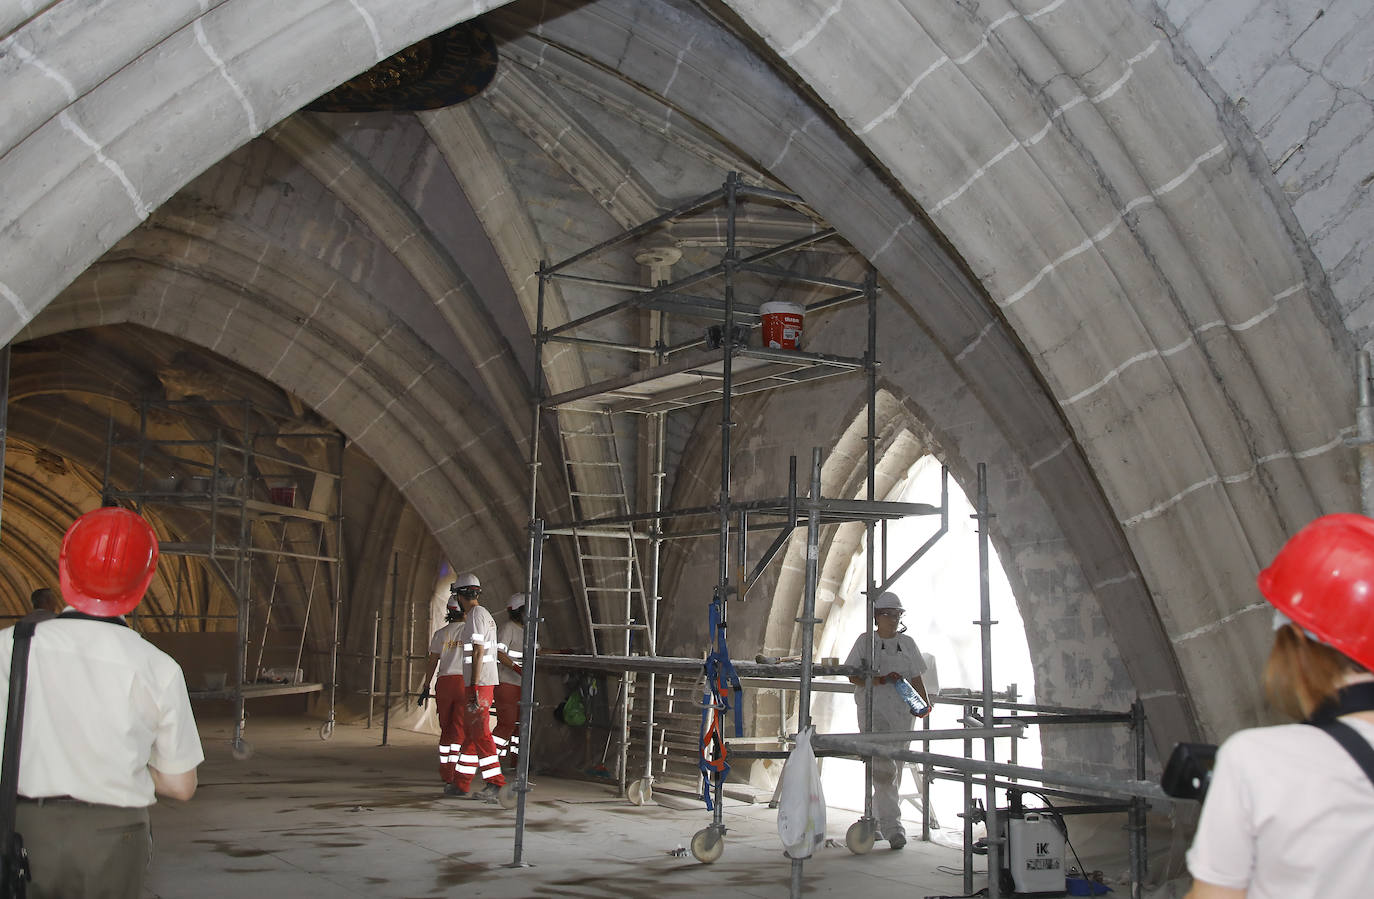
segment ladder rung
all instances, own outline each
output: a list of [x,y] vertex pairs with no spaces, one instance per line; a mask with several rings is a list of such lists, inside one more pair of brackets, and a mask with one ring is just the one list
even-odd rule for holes
[[565,461],[569,468],[580,467],[605,468],[620,468],[620,463],[613,461],[589,460],[569,459]]
[[635,556],[613,556],[591,555],[583,555],[582,559],[592,561],[617,561],[626,562],[634,560]]
[[648,630],[648,626],[643,624],[624,624],[602,623],[592,623],[591,628],[598,630]]
[[630,586],[614,587],[599,587],[589,586],[585,588],[588,593],[624,593],[639,594],[643,592],[642,588]]

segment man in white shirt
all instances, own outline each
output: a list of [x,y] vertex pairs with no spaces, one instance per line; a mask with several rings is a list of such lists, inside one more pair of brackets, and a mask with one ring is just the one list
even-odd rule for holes
[[[465,646],[471,645],[471,659],[465,670],[468,696],[465,736],[456,770],[455,784],[459,790],[474,798],[495,801],[499,788],[507,784],[502,774],[497,750],[492,738],[489,719],[497,681],[497,654],[498,634],[493,615],[480,605],[481,588],[473,574],[460,576],[460,581],[469,577],[474,584],[457,590],[466,607],[462,637]],[[472,779],[480,771],[484,784],[481,790],[470,790]]]
[[[913,729],[915,721],[912,711],[896,690],[895,685],[900,679],[909,682],[926,704],[925,714],[929,714],[929,696],[922,676],[926,671],[926,664],[919,647],[900,624],[904,610],[900,598],[893,592],[884,592],[874,602],[873,660],[869,661],[869,636],[866,632],[858,637],[845,661],[846,665],[864,667],[873,672],[873,718],[871,724],[866,720],[865,681],[864,677],[849,677],[856,686],[854,694],[858,708],[858,722],[861,732],[899,732]],[[880,832],[894,851],[905,847],[906,838],[900,815],[899,793],[904,765],[899,761],[875,756],[872,761],[873,787],[873,806]]]
[[462,584],[456,581],[451,587],[446,609],[446,623],[435,631],[430,640],[428,657],[429,667],[418,703],[422,707],[430,695],[429,686],[437,671],[438,677],[434,685],[437,712],[440,720],[439,750],[439,768],[446,796],[462,796],[455,784],[459,751],[464,739],[464,720],[467,701],[463,668],[469,653],[463,645],[463,601],[458,592]]
[[[102,508],[79,517],[64,536],[59,559],[60,588],[69,608],[59,616],[36,624],[27,665],[27,688],[19,769],[16,831],[23,837],[32,873],[29,897],[70,896],[140,897],[151,850],[147,811],[158,795],[187,801],[197,788],[196,768],[204,759],[183,675],[176,662],[130,629],[122,617],[139,604],[156,569],[159,542],[150,525],[135,513],[120,508]],[[0,695],[8,694],[14,628],[0,633]]]
[[493,693],[497,725],[492,733],[494,744],[500,756],[503,768],[515,768],[520,751],[519,720],[519,707],[522,685],[524,640],[525,636],[524,613],[527,594],[522,592],[511,595],[506,605],[508,620],[499,625],[497,650],[498,682]]

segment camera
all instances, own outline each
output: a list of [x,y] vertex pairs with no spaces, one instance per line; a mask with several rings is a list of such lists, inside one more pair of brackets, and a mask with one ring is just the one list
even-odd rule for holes
[[1213,744],[1181,743],[1176,745],[1166,765],[1161,778],[1161,787],[1166,794],[1175,798],[1202,801],[1209,787],[1218,747]]

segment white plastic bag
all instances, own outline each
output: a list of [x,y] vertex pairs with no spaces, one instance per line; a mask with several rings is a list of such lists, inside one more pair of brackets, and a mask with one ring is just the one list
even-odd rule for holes
[[793,859],[808,858],[825,841],[826,807],[818,764],[811,743],[815,728],[808,727],[797,735],[796,744],[785,764],[781,779],[778,806],[778,832],[786,854]]

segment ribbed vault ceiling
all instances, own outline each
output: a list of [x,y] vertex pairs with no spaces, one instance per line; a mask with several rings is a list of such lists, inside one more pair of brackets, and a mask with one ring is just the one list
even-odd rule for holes
[[[850,277],[871,261],[886,292],[880,354],[892,428],[914,429],[968,487],[977,461],[997,464],[998,535],[1047,672],[1064,622],[1107,641],[1149,706],[1161,743],[1205,729],[1227,730],[1260,714],[1255,690],[1211,675],[1252,670],[1265,632],[1248,579],[1293,526],[1352,501],[1350,462],[1340,452],[1349,402],[1349,347],[1320,273],[1253,148],[1238,138],[1152,26],[1126,3],[1051,3],[1038,10],[885,2],[852,14],[820,2],[353,3],[268,4],[170,2],[117,29],[98,11],[66,1],[0,17],[16,48],[0,69],[8,95],[26,99],[0,127],[5,246],[3,325],[17,340],[3,547],[18,564],[0,585],[10,609],[46,571],[64,522],[91,504],[108,414],[167,392],[167,370],[198,367],[203,379],[185,389],[243,395],[345,434],[367,489],[346,504],[349,526],[362,529],[354,576],[376,589],[389,551],[408,550],[412,595],[428,593],[439,554],[505,589],[524,584],[538,269],[741,174],[750,183],[803,195],[814,219],[751,210],[739,232],[746,246],[833,225],[855,250],[831,262]],[[456,107],[420,113],[296,113],[309,100],[414,40],[481,13],[500,50],[498,75],[483,95]],[[673,501],[710,503],[716,438],[709,416],[681,415],[669,422]],[[857,392],[837,387],[816,431],[769,445],[762,422],[790,427],[779,406],[748,405],[760,469],[780,465],[807,440],[832,445],[852,427]],[[547,389],[566,390],[634,363],[602,353],[552,346],[541,361]],[[570,515],[558,430],[575,420],[541,422],[538,514],[557,522]],[[566,550],[553,549],[545,576],[558,644],[583,645]],[[695,259],[722,245],[724,221],[715,214],[652,237]],[[604,298],[569,288],[544,296],[549,321],[575,319]],[[621,455],[643,505],[648,473],[630,428]],[[632,280],[648,274],[627,252],[601,262],[603,275]],[[853,332],[853,314],[816,320],[818,346]],[[700,559],[684,548],[671,562],[684,585],[700,589]],[[1110,689],[1063,677],[1064,695],[1105,696]],[[690,645],[696,627],[681,615],[677,640]]]

